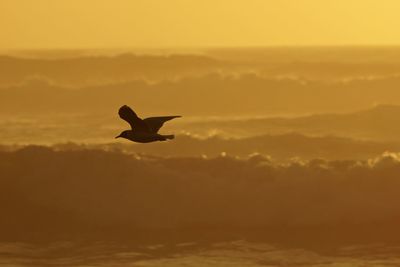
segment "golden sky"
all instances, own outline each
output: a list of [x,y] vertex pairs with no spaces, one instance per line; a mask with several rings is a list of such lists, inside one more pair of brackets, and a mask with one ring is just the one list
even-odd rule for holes
[[290,45],[400,45],[400,0],[0,0],[0,49],[41,48],[76,48],[181,47],[223,46],[265,46]]

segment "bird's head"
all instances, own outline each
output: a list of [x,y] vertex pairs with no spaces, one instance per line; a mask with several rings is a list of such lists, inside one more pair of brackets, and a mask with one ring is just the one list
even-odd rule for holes
[[117,136],[114,138],[128,138],[129,132],[129,130],[126,130],[122,132]]

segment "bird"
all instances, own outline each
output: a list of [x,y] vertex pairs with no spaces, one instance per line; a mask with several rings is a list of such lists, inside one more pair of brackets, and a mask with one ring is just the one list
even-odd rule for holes
[[114,138],[124,138],[134,142],[141,143],[148,143],[158,141],[165,141],[170,139],[174,139],[175,135],[162,135],[158,133],[159,129],[163,126],[164,123],[175,118],[179,118],[182,116],[171,116],[151,117],[143,119],[139,118],[132,108],[126,105],[124,105],[119,109],[118,113],[121,119],[125,120],[131,126],[131,130],[126,130],[122,132]]

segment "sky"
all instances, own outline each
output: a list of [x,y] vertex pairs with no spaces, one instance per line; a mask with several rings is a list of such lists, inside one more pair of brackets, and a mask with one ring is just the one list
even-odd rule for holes
[[400,7],[400,0],[56,0],[0,0],[0,49],[44,49],[115,48],[214,47],[284,46],[327,45],[400,45],[400,18],[398,14]]

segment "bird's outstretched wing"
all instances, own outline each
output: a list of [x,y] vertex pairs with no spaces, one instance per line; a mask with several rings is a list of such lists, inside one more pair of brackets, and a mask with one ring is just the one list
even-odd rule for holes
[[143,120],[148,126],[149,130],[153,133],[157,133],[166,121],[168,121],[172,119],[182,117],[180,116],[163,116],[159,117],[150,117]]
[[125,105],[120,108],[118,113],[121,119],[122,119],[129,123],[132,129],[133,130],[141,132],[149,132],[150,130],[147,124],[140,118],[137,115],[129,106]]

